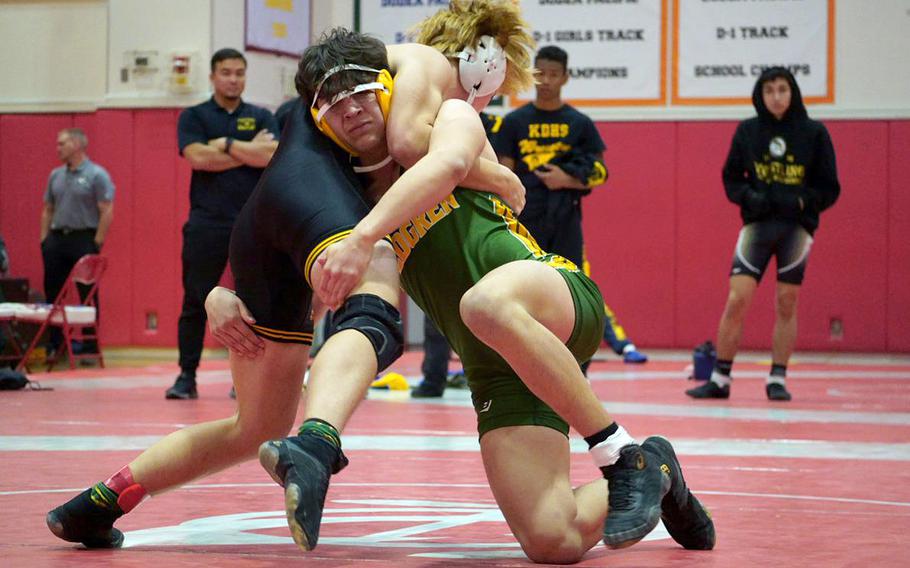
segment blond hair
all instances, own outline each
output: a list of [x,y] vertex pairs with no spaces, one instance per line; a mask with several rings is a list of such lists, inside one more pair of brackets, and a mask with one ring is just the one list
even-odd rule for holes
[[520,9],[516,0],[451,0],[449,8],[443,9],[418,24],[411,30],[416,42],[433,47],[451,59],[465,48],[476,46],[481,36],[488,35],[496,39],[503,48],[508,62],[506,77],[499,91],[507,95],[514,95],[530,88],[535,83],[531,55],[535,47],[535,42],[527,30],[528,25],[521,16]]

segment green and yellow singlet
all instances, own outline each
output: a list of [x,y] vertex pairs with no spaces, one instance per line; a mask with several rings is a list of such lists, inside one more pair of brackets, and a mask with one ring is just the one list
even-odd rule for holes
[[492,194],[458,188],[437,206],[393,232],[390,237],[398,257],[402,285],[407,293],[435,323],[461,358],[471,383],[488,376],[499,376],[512,373],[507,364],[498,354],[475,338],[463,323],[459,314],[459,302],[464,293],[488,273],[501,265],[518,260],[538,260],[561,270],[579,272],[579,268],[565,258],[542,251],[533,238],[517,220],[509,207]]

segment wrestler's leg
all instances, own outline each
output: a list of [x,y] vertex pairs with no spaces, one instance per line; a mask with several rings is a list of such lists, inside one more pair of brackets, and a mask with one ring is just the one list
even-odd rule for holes
[[603,537],[602,529],[607,511],[607,482],[602,478],[572,490],[570,478],[570,459],[568,439],[560,432],[543,426],[512,426],[491,430],[480,439],[481,452],[491,490],[509,526],[528,558],[535,562],[560,564],[575,563]]
[[550,406],[583,436],[590,436],[611,424],[613,420],[591,389],[575,358],[566,345],[574,329],[576,309],[569,287],[556,269],[537,261],[517,261],[506,264],[487,274],[462,297],[461,316],[474,335],[499,353],[533,393]]
[[[333,327],[341,329],[326,339],[311,366],[307,388],[307,399],[304,422],[297,435],[263,444],[259,452],[260,462],[273,478],[285,488],[285,505],[290,530],[296,543],[305,550],[312,550],[317,544],[322,513],[330,477],[348,464],[342,450],[341,432],[377,374],[398,351],[389,336],[394,334],[388,328],[397,325],[400,343],[400,319],[398,314],[399,288],[396,256],[387,242],[376,245],[371,263],[362,281],[341,308],[333,314]],[[318,288],[322,275],[317,261],[312,273],[313,286]]]
[[[332,424],[340,433],[356,407],[364,397],[369,385],[379,372],[376,351],[372,343],[365,334],[354,329],[344,329],[328,337],[312,364],[308,381],[305,419],[318,418]],[[399,285],[396,256],[390,245],[383,240],[374,249],[373,258],[360,284],[352,291],[352,295],[370,295],[379,297],[397,310],[399,303]],[[318,288],[322,275],[318,260],[314,265],[312,276],[314,287]]]
[[130,464],[134,480],[145,487],[149,493],[154,494],[254,457],[260,444],[269,439],[286,435],[293,425],[300,396],[309,346],[298,344],[267,341],[263,355],[255,359],[245,359],[231,354],[231,369],[237,396],[238,411],[233,417],[192,426],[172,433],[147,450]]
[[231,370],[237,392],[238,412],[232,417],[196,425],[174,432],[156,443],[105,482],[97,484],[48,514],[47,523],[52,533],[65,540],[84,543],[87,547],[118,547],[122,542],[122,533],[112,526],[115,520],[136,506],[146,494],[156,494],[253,457],[259,444],[266,440],[286,434],[292,425],[297,409],[308,350],[308,345],[267,341],[264,353],[256,359],[245,359],[231,355]]
[[[580,433],[588,443],[594,461],[609,482],[611,514],[604,526],[604,541],[609,547],[618,548],[632,545],[653,529],[660,517],[660,502],[669,487],[669,480],[655,465],[649,464],[631,436],[615,422],[597,398],[581,371],[575,356],[566,345],[577,333],[594,334],[595,344],[603,328],[602,298],[598,292],[587,292],[577,284],[591,281],[575,279],[574,293],[567,279],[554,267],[538,261],[516,261],[501,266],[490,272],[464,294],[460,306],[461,317],[472,333],[502,356],[529,389]],[[591,353],[578,353],[581,358],[590,357]],[[585,317],[590,313],[597,313],[596,319]]]

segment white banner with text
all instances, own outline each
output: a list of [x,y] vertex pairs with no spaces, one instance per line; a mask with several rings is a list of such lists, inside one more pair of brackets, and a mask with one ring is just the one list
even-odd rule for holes
[[793,73],[807,102],[832,102],[834,97],[833,86],[833,36],[834,0],[674,0],[674,65],[673,104],[692,104],[701,105],[745,103],[749,101],[756,80],[764,69],[771,66],[784,66]]

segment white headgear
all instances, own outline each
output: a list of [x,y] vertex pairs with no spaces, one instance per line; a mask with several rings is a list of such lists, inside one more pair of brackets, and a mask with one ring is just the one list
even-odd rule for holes
[[467,47],[456,55],[459,59],[459,78],[462,86],[469,94],[467,101],[471,105],[476,96],[484,96],[492,94],[500,87],[505,79],[507,63],[505,52],[496,39],[488,35],[482,35],[475,47]]

